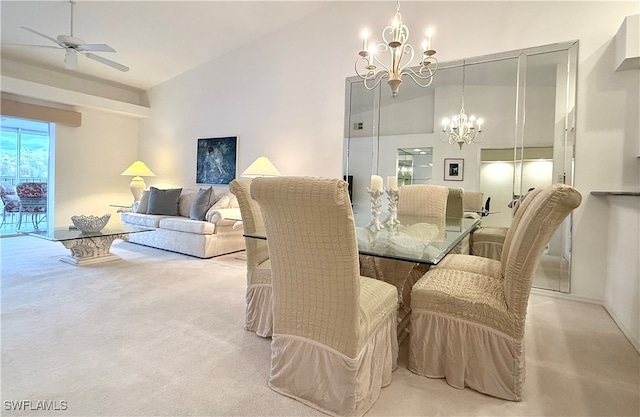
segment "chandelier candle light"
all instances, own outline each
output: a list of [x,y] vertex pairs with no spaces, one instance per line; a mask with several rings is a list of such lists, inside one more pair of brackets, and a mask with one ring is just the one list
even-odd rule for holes
[[[431,84],[433,75],[437,72],[438,61],[434,56],[436,52],[433,48],[432,41],[433,31],[430,26],[426,32],[426,37],[422,45],[422,57],[418,64],[421,68],[417,71],[407,67],[414,61],[414,48],[408,43],[409,33],[408,27],[402,23],[399,0],[396,3],[396,12],[391,25],[385,27],[382,32],[383,43],[369,45],[367,28],[362,31],[363,47],[355,64],[355,70],[358,76],[363,79],[365,88],[372,90],[380,83],[383,78],[388,78],[388,83],[392,91],[392,97],[396,97],[404,75],[408,75],[417,85],[424,88]],[[391,65],[387,66],[378,58],[379,54],[388,51],[391,55]],[[409,55],[407,63],[400,64],[404,55]],[[376,71],[376,64],[380,65],[384,70]],[[359,64],[365,68],[359,70]]]
[[382,230],[382,225],[380,221],[381,196],[384,193],[382,177],[377,175],[371,175],[371,188],[367,188],[367,192],[370,194],[371,206],[371,221],[364,227],[367,228],[373,227],[374,231],[378,231]]
[[461,109],[459,114],[454,116],[450,119],[446,118],[442,120],[442,126],[441,141],[451,144],[457,143],[461,150],[464,143],[469,144],[473,142],[480,143],[484,138],[482,131],[483,119],[476,119],[474,115],[467,117],[464,107],[465,70],[465,65],[463,61],[462,102]]

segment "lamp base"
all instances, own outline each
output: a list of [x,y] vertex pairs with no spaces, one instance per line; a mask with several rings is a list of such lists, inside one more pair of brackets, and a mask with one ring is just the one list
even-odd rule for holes
[[134,203],[139,201],[144,190],[145,188],[146,190],[146,185],[142,177],[138,176],[135,176],[131,181],[129,185],[130,190],[134,198]]

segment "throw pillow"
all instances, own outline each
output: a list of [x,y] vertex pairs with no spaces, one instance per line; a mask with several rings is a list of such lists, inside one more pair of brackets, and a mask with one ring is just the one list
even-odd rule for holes
[[215,209],[224,208],[228,208],[230,200],[230,196],[226,193],[225,193],[219,197],[213,206]]
[[137,207],[135,211],[137,213],[147,213],[149,200],[150,192],[149,190],[144,190],[138,203]]
[[151,186],[150,190],[147,214],[166,215],[177,216],[179,212],[178,207],[179,200],[182,189],[178,188],[163,190]]
[[189,217],[192,219],[201,221],[205,220],[206,211],[207,212],[211,205],[211,198],[213,194],[213,190],[211,186],[205,189],[201,188],[194,199],[190,209]]

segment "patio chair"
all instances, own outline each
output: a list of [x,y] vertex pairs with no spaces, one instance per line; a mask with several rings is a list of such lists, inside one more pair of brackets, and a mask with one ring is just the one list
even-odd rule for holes
[[20,200],[20,205],[19,218],[17,227],[19,230],[22,224],[23,214],[31,214],[31,221],[35,229],[38,229],[40,223],[46,220],[47,210],[47,183],[21,183],[16,186],[16,193]]
[[1,228],[5,223],[7,218],[7,214],[13,215],[20,212],[20,198],[17,196],[15,188],[12,183],[4,182],[0,184],[0,198],[3,204],[3,217],[0,226]]

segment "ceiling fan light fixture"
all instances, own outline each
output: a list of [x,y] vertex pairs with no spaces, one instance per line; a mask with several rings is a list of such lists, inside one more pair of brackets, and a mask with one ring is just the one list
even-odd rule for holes
[[65,59],[65,69],[76,70],[77,68],[77,55],[76,51],[70,48],[68,48],[67,50],[66,48]]
[[72,47],[76,47],[80,46],[84,44],[83,40],[73,36],[63,35],[57,35],[57,40],[62,43]]

